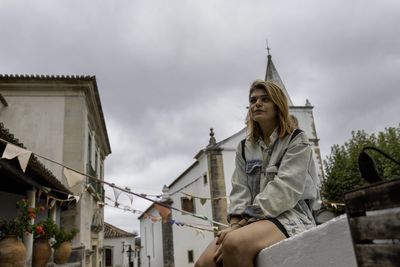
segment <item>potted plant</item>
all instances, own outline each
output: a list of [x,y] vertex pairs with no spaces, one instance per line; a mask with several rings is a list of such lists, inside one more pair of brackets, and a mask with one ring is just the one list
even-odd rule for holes
[[38,211],[44,211],[44,207],[38,208],[34,208],[30,207],[29,203],[26,199],[22,199],[16,203],[17,215],[12,219],[8,221],[0,217],[0,266],[25,266],[26,254],[26,249],[24,245],[21,240],[25,233],[32,233],[33,227],[31,221],[35,218]]
[[34,227],[34,238],[32,258],[32,267],[45,267],[51,255],[51,247],[49,241],[56,233],[58,230],[58,226],[52,219],[48,218],[47,219],[38,223]]
[[57,264],[62,264],[67,263],[72,251],[71,245],[71,242],[78,232],[77,229],[73,229],[70,231],[66,231],[64,228],[60,227],[56,233],[55,236],[55,242],[53,245],[54,250],[55,248],[54,255],[54,262]]

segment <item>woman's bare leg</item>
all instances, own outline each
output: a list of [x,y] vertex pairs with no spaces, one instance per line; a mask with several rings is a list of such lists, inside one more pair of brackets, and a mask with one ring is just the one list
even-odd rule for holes
[[215,238],[208,246],[200,257],[195,264],[195,267],[222,267],[222,264],[216,264],[215,260],[214,259],[215,252],[216,252],[218,247],[219,247],[216,243],[217,238]]
[[286,237],[275,224],[267,220],[262,220],[255,222],[238,229],[227,234],[222,243],[222,255],[224,266],[235,267],[254,267],[253,263],[256,256],[261,250],[286,238]]

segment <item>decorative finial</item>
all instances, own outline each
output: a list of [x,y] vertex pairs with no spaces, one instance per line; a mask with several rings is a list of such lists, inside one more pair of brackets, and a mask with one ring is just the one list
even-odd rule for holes
[[207,146],[214,146],[216,144],[216,140],[214,136],[214,133],[213,128],[210,128],[210,132],[209,136],[210,134],[209,145]]
[[162,193],[161,200],[163,202],[170,200],[170,195],[169,191],[170,191],[169,187],[166,185],[164,185],[162,189]]
[[305,106],[311,106],[311,104],[309,100],[307,98],[306,101]]
[[268,53],[268,56],[272,56],[270,54],[270,49],[271,51],[270,47],[269,49],[268,40],[266,40],[267,48],[266,49]]

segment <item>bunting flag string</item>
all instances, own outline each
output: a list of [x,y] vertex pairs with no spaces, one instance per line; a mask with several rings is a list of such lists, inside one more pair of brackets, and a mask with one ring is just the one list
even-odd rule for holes
[[177,190],[173,191],[175,192],[170,193],[170,195],[173,195],[181,191],[191,185],[197,181],[204,176],[200,176],[194,180],[183,186]]
[[184,195],[185,195],[189,198],[190,196],[190,198],[194,198],[206,200],[215,200],[226,199],[227,197],[228,196],[214,197],[216,198],[207,197],[199,196],[195,196],[195,195],[184,192],[179,192]]
[[30,151],[15,145],[8,142],[2,156],[2,158],[8,159],[12,159],[16,157],[17,157],[21,168],[24,173],[25,173],[30,157],[31,157],[32,151]]
[[172,225],[174,224],[178,226],[185,226],[199,230],[211,232],[218,232],[218,227],[214,227],[211,229],[209,229],[197,226],[194,224],[187,223],[183,222],[180,222],[170,219],[166,222]]
[[[84,173],[64,165],[58,162],[48,158],[32,152],[29,153],[32,154],[43,159],[58,165],[75,172],[85,177],[89,178],[96,183],[103,184],[107,185],[118,190],[141,198],[163,207],[183,213],[200,219],[208,221],[221,226],[228,227],[228,225],[209,219],[203,215],[199,215],[179,209],[159,201],[151,199],[147,195],[133,192],[129,190],[119,187],[112,183],[107,182],[98,178]],[[201,176],[178,190],[176,190],[173,194],[177,193],[195,182],[203,177]],[[12,144],[5,140],[0,138],[0,140],[5,142],[8,144]]]

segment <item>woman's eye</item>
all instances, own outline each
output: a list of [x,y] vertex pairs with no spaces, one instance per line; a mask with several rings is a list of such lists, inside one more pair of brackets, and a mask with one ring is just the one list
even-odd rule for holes
[[264,102],[268,102],[269,100],[270,99],[266,96],[262,96],[264,97],[261,97],[261,101]]
[[251,105],[252,104],[256,103],[256,99],[255,98],[251,98],[250,101]]

